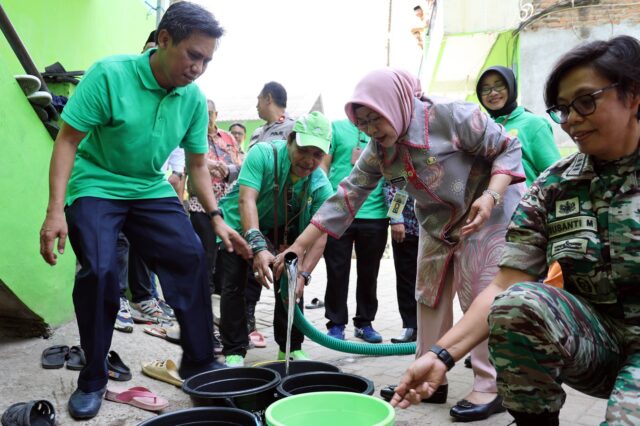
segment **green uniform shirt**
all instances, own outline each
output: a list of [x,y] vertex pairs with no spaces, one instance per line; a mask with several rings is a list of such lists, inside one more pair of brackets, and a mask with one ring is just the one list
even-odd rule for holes
[[92,66],[65,107],[61,118],[76,130],[87,133],[78,148],[71,177],[68,184],[66,199],[67,206],[79,197],[88,196],[111,199],[141,199],[175,197],[175,192],[166,179],[162,167],[172,150],[179,145],[190,153],[206,153],[208,148],[207,141],[207,126],[208,120],[206,98],[194,83],[168,91],[160,87],[152,73],[149,60],[153,49],[141,55],[122,55],[105,58]]
[[[295,222],[297,234],[301,233],[304,228],[309,224],[311,217],[326,200],[333,195],[330,183],[322,169],[318,168],[311,175],[292,184],[289,177],[291,166],[286,141],[259,142],[251,148],[246,157],[239,175],[238,182],[232,189],[220,202],[220,208],[223,212],[225,222],[232,228],[239,232],[243,232],[241,222],[239,208],[239,185],[244,185],[258,191],[257,206],[260,230],[265,234],[274,228],[274,202],[273,197],[274,175],[274,161],[272,144],[277,148],[278,177],[280,186],[278,208],[278,226],[283,226],[285,222],[285,187],[292,187],[294,196],[289,200],[293,205],[293,211],[298,212],[302,207],[302,213]],[[301,199],[304,191],[307,187],[306,199]]]
[[526,185],[530,186],[537,177],[545,170],[554,163],[561,158],[559,151],[555,143],[551,126],[547,120],[525,110],[524,107],[519,106],[509,115],[506,123],[507,116],[502,116],[495,119],[496,122],[503,125],[509,134],[518,138],[521,144],[522,154],[522,162],[526,177]]
[[537,277],[545,273],[547,265],[556,260],[562,268],[565,290],[581,296],[596,306],[601,312],[640,324],[640,292],[637,287],[640,270],[640,192],[637,181],[640,165],[637,153],[617,161],[598,164],[588,155],[578,153],[557,162],[540,176],[524,196],[514,214],[506,236],[507,242],[500,265],[524,271]]
[[[354,167],[351,162],[353,149],[358,145],[363,151],[370,139],[367,135],[357,129],[350,121],[346,119],[332,122],[332,140],[329,154],[333,157],[329,173],[329,178],[334,192],[337,190],[338,186],[343,179],[349,175]],[[387,209],[382,188],[383,181],[381,179],[377,186],[370,194],[354,218],[361,219],[382,219],[386,218]]]

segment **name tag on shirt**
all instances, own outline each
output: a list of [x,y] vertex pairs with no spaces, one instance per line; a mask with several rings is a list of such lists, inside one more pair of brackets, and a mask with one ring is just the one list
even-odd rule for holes
[[395,194],[391,202],[387,215],[390,218],[394,219],[398,219],[402,218],[402,213],[408,199],[408,193],[403,190],[398,190]]

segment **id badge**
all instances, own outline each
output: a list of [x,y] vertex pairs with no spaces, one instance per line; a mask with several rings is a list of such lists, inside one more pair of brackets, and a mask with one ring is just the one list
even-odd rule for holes
[[357,146],[352,149],[351,162],[352,165],[355,165],[363,150],[358,146]]
[[408,199],[408,193],[403,190],[398,190],[395,194],[391,202],[387,215],[390,218],[394,219],[398,219],[402,218],[402,213]]

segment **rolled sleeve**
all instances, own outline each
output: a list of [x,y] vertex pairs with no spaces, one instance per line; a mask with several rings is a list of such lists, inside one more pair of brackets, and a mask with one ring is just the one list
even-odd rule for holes
[[522,271],[535,276],[541,276],[546,272],[547,266],[546,251],[548,240],[546,229],[546,212],[544,208],[544,195],[539,186],[534,183],[525,194],[513,215],[506,234],[506,243],[502,258],[499,265]]

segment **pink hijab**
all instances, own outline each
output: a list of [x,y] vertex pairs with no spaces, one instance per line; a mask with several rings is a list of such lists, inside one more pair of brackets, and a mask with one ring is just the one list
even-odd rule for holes
[[345,106],[345,111],[350,121],[355,124],[356,120],[353,104],[358,104],[368,107],[382,116],[391,124],[398,135],[404,135],[409,127],[413,112],[414,98],[422,95],[421,83],[417,78],[407,71],[389,68],[383,68],[369,73],[357,84],[351,99]]

